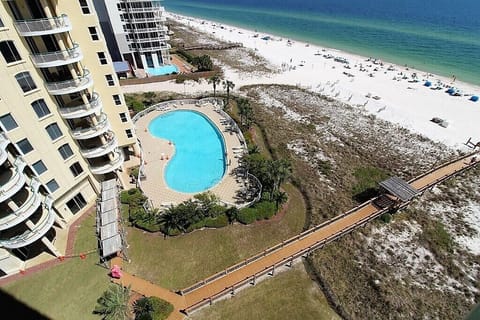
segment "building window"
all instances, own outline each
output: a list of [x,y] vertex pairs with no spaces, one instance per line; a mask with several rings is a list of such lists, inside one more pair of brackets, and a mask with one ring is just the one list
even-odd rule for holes
[[17,145],[18,147],[21,151],[23,155],[25,155],[32,151],[33,149],[32,145],[29,142],[26,138],[17,142]]
[[50,193],[52,193],[56,191],[58,188],[59,190],[59,186],[55,179],[53,179],[49,181],[46,185],[50,191]]
[[63,135],[59,127],[56,123],[52,123],[46,127],[46,131],[47,131],[50,137],[53,141],[57,139]]
[[68,144],[65,144],[58,148],[58,150],[59,152],[64,160],[65,160],[73,156],[73,152],[71,148]]
[[133,138],[133,134],[131,129],[127,129],[126,132],[127,138]]
[[128,120],[127,115],[126,117],[126,113],[120,113],[119,115],[122,122],[127,122]]
[[88,204],[81,193],[79,193],[76,195],[70,200],[66,203],[67,206],[73,214],[77,213],[79,211]]
[[79,0],[80,6],[83,14],[89,14],[91,13],[87,0]]
[[114,101],[115,105],[120,105],[122,104],[121,100],[120,95],[114,95],[112,96]]
[[47,169],[43,162],[40,160],[39,160],[32,165],[34,169],[38,176],[39,175],[40,175],[46,171],[47,171]]
[[2,54],[4,58],[7,63],[10,63],[21,60],[21,58],[13,42],[14,41],[7,40],[9,41],[4,41],[0,42],[0,51]]
[[42,118],[50,114],[50,111],[46,103],[43,99],[39,99],[39,100],[34,101],[31,105],[35,112],[39,118]]
[[99,40],[99,36],[97,30],[97,28],[95,27],[88,27],[90,35],[91,35],[92,40],[96,41]]
[[97,52],[98,58],[99,58],[100,64],[104,65],[108,63],[107,59],[105,55],[105,52]]
[[3,127],[7,132],[12,130],[18,127],[18,125],[10,113],[0,117],[0,122],[3,126]]
[[70,169],[74,177],[78,176],[79,175],[83,172],[83,169],[79,163],[80,162],[75,162],[74,164],[70,166]]
[[110,74],[106,75],[105,76],[105,77],[107,81],[108,86],[114,86],[115,84],[115,82],[112,75]]
[[37,88],[37,87],[32,78],[31,77],[29,72],[24,72],[17,74],[15,77],[19,85],[24,93],[28,92]]

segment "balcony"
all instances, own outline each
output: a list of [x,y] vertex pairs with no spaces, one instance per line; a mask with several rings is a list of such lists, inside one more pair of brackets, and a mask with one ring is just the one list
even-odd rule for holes
[[102,104],[99,96],[95,91],[90,99],[88,104],[79,105],[75,106],[59,108],[59,112],[63,119],[71,119],[84,117],[95,113],[99,113],[102,109]]
[[8,239],[0,239],[0,245],[8,249],[15,249],[19,248],[24,247],[31,244],[41,238],[50,230],[53,225],[55,221],[55,213],[52,208],[53,200],[49,197],[45,197],[45,203],[43,209],[42,216],[37,224],[30,227],[29,225],[30,230],[25,231],[21,234]]
[[80,150],[81,153],[84,158],[94,158],[102,156],[114,151],[117,148],[118,144],[117,140],[114,136],[104,144],[100,146]]
[[15,21],[15,26],[18,32],[22,36],[39,36],[59,33],[71,31],[72,27],[67,15],[62,15],[62,16],[50,18],[35,19],[19,20]]
[[87,69],[83,69],[83,75],[76,77],[78,78],[68,80],[53,82],[47,82],[46,87],[49,93],[53,95],[63,95],[81,91],[90,87],[93,85],[93,79],[90,73]]
[[81,140],[89,139],[95,137],[96,137],[110,130],[110,125],[109,123],[106,115],[102,113],[99,122],[95,125],[91,127],[84,128],[80,128],[71,130],[71,134],[74,139]]
[[122,12],[129,13],[133,13],[152,12],[165,12],[165,8],[161,6],[151,6],[149,7],[139,7],[137,8],[131,7],[123,9],[122,8]]
[[112,172],[120,168],[124,161],[124,157],[122,152],[121,151],[117,149],[115,153],[114,159],[108,162],[100,163],[101,164],[90,165],[90,169],[93,174],[98,174],[96,175]]
[[12,212],[8,215],[0,220],[0,231],[8,229],[24,221],[34,214],[40,205],[42,201],[42,197],[38,191],[40,186],[40,182],[36,179],[32,179],[30,186],[30,191],[28,199],[16,210]]
[[[22,188],[26,181],[26,176],[22,173],[26,165],[22,158],[19,157],[15,159],[14,165],[13,172],[12,176],[8,178],[7,182],[0,186],[0,203],[6,200],[18,192]],[[4,177],[0,177],[0,180],[3,180]]]
[[61,51],[39,53],[31,55],[32,61],[36,67],[41,68],[46,68],[59,66],[77,62],[83,59],[83,55],[78,44],[74,44],[73,48]]
[[136,43],[131,40],[130,39],[131,44],[129,44],[130,49],[135,49],[147,52],[153,51],[164,50],[170,50],[171,46],[169,44],[163,43],[164,44],[156,43],[152,43],[151,40],[146,42],[140,42]]
[[7,160],[8,156],[7,148],[10,143],[10,142],[6,136],[4,132],[0,133],[0,165],[4,165],[2,164]]

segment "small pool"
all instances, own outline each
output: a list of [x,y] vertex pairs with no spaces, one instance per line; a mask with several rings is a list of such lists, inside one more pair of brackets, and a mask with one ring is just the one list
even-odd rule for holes
[[178,110],[166,113],[157,117],[150,122],[149,127],[150,133],[154,136],[172,141],[175,147],[175,153],[173,157],[169,162],[165,170],[165,180],[168,187],[174,190],[185,193],[195,193],[207,190],[219,183],[225,172],[225,147],[223,137],[217,128],[210,120],[200,113],[194,111],[184,110]]
[[179,70],[177,66],[175,65],[165,65],[160,67],[154,68],[147,68],[147,70],[146,70],[148,74],[153,76],[168,75],[174,73],[179,73]]

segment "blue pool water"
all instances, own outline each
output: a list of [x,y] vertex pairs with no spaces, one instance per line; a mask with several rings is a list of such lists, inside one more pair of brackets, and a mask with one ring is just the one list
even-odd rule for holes
[[147,72],[151,75],[153,76],[168,75],[174,73],[178,73],[179,71],[178,67],[175,65],[165,65],[160,67],[154,68],[147,68]]
[[165,181],[170,188],[177,191],[185,193],[195,193],[204,191],[216,185],[222,178],[225,172],[225,148],[223,138],[214,124],[200,113],[193,111],[179,110],[169,112],[159,116],[152,120],[149,125],[149,131],[154,136],[172,141],[175,147],[175,154],[168,164],[165,171]]

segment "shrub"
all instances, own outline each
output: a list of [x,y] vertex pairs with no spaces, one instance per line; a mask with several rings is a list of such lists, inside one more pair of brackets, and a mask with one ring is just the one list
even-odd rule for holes
[[162,320],[167,319],[169,315],[173,312],[174,308],[172,304],[164,300],[157,297],[147,297],[141,298],[134,302],[134,307],[135,319],[150,320]]
[[146,201],[147,197],[143,195],[140,189],[136,188],[133,188],[128,190],[120,192],[120,199],[121,203],[128,204],[132,206],[140,206]]
[[219,228],[224,227],[228,225],[228,217],[225,215],[227,214],[223,214],[221,215],[220,215],[215,218],[209,218],[205,219],[205,226],[211,228]]
[[256,210],[252,208],[245,208],[241,209],[238,215],[238,221],[244,224],[249,224],[253,223],[256,219]]
[[157,232],[161,231],[161,225],[157,223],[148,221],[144,221],[140,220],[135,222],[135,226],[146,231],[151,232]]
[[392,215],[389,213],[385,213],[380,216],[380,220],[385,223],[390,223],[392,219]]
[[200,229],[206,226],[205,225],[206,219],[199,221],[188,226],[188,228],[186,230],[187,233],[191,232],[197,229]]
[[274,202],[267,201],[263,201],[258,203],[253,207],[256,211],[256,219],[258,220],[271,218],[276,212],[276,206]]

